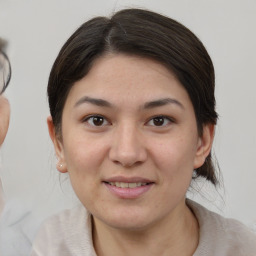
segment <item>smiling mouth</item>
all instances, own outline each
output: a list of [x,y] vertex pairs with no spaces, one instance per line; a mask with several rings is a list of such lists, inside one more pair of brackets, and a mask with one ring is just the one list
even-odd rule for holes
[[135,177],[137,176],[131,177],[116,176],[104,180],[102,181],[105,186],[111,194],[118,198],[123,199],[134,199],[142,197],[145,194],[153,188],[155,184],[155,182],[149,179],[142,177]]
[[114,186],[120,188],[135,188],[148,185],[152,183],[146,183],[138,182],[136,183],[132,182],[134,183],[118,182],[104,182],[112,186]]

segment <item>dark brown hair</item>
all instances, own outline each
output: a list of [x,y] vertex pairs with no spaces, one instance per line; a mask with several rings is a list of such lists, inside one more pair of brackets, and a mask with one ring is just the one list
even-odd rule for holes
[[[118,53],[130,55],[134,55],[153,59],[164,65],[175,74],[186,90],[190,98],[193,105],[196,117],[199,135],[202,135],[203,127],[207,123],[216,124],[217,118],[217,114],[215,111],[215,98],[214,94],[215,82],[214,68],[211,60],[205,48],[199,39],[187,28],[173,19],[164,16],[150,11],[138,9],[125,9],[115,13],[111,18],[103,17],[96,17],[83,24],[75,32],[67,41],[62,48],[52,68],[49,79],[48,88],[48,92],[50,111],[53,121],[57,133],[61,135],[61,125],[63,108],[69,92],[74,83],[83,78],[90,70],[95,60],[101,56],[108,53]],[[217,181],[210,153],[203,166],[195,170],[197,176],[202,176],[216,185]]]

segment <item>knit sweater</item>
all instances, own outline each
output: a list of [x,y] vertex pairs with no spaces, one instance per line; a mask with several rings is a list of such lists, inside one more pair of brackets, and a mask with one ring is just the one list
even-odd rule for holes
[[[44,224],[37,237],[34,243],[31,256],[96,256],[92,241],[92,236],[91,219],[84,207],[81,206],[71,210],[67,210],[58,215],[52,217]],[[200,233],[199,244],[193,256],[203,256],[207,255],[216,256],[256,256],[256,235],[250,231],[247,227],[238,221],[231,219],[227,219],[215,213],[208,210],[197,203],[187,199],[187,204],[194,213],[198,221],[200,229]]]

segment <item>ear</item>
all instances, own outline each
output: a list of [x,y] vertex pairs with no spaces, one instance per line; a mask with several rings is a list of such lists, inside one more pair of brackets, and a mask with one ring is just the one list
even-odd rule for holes
[[203,133],[201,137],[199,138],[197,147],[196,156],[194,162],[194,169],[196,169],[200,167],[204,164],[206,158],[209,154],[211,150],[214,137],[215,125],[211,124],[205,124],[203,128]]
[[57,170],[62,173],[63,173],[67,172],[67,168],[64,155],[64,151],[62,141],[60,140],[60,136],[57,134],[54,126],[53,121],[51,116],[50,116],[47,118],[47,122],[49,134],[54,146],[56,155],[58,160],[58,162],[56,165]]

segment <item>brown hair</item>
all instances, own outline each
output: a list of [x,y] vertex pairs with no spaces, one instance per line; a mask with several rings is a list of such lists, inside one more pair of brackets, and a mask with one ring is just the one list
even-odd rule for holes
[[[186,90],[190,98],[193,105],[196,117],[199,135],[202,135],[203,127],[207,123],[216,124],[217,118],[217,114],[215,111],[215,98],[214,94],[215,82],[214,68],[211,60],[205,48],[199,39],[187,28],[173,19],[164,16],[150,11],[139,9],[125,9],[115,13],[111,18],[103,17],[96,17],[81,25],[67,41],[62,48],[52,68],[49,79],[48,88],[48,93],[50,110],[57,133],[61,134],[61,124],[63,108],[69,92],[74,83],[86,76],[96,59],[109,52],[114,53],[121,53],[154,59],[164,65],[174,73]],[[218,182],[216,176],[210,153],[203,165],[195,171],[197,176],[201,176],[212,182],[215,186]]]

